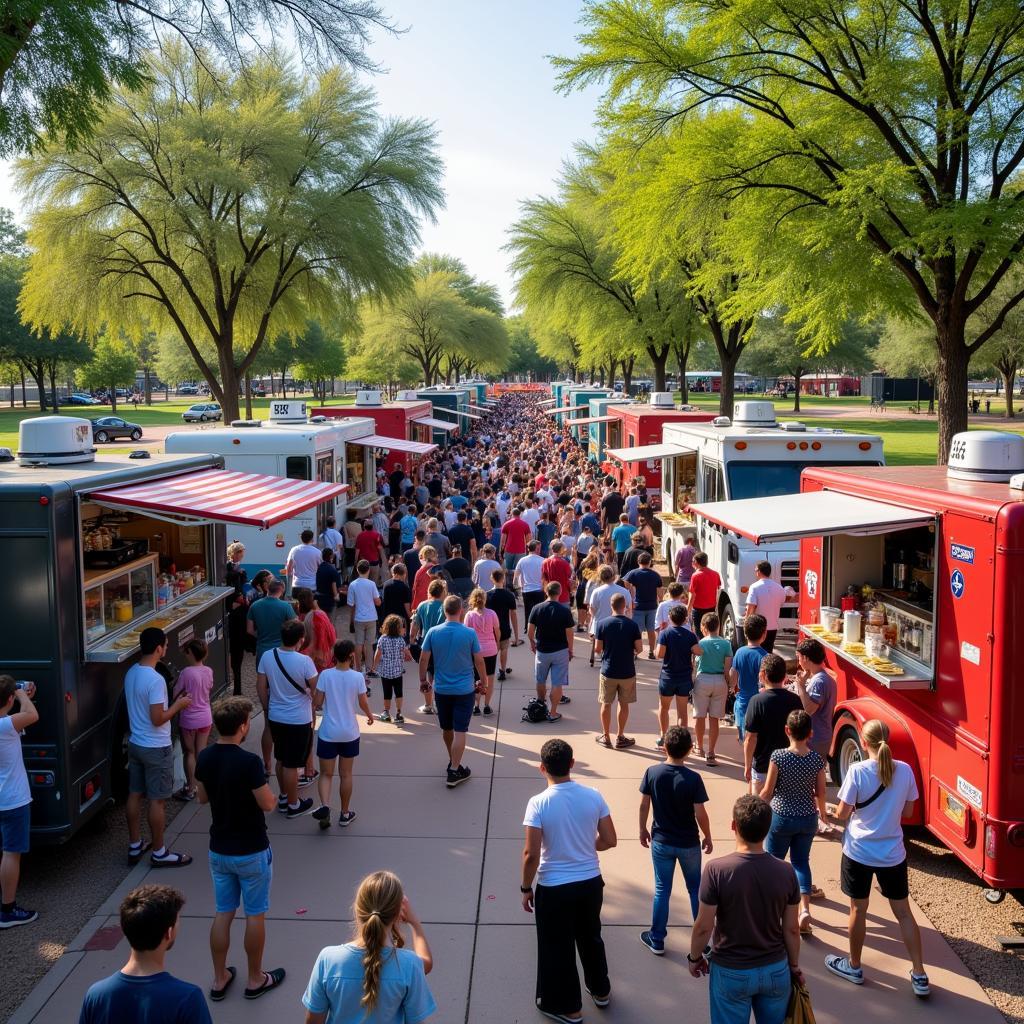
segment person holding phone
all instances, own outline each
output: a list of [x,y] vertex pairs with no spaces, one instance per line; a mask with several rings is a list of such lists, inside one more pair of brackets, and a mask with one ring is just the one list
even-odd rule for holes
[[34,683],[18,683],[10,675],[0,675],[0,849],[0,888],[2,895],[0,906],[0,930],[30,924],[38,918],[38,912],[17,906],[16,897],[20,874],[21,855],[30,849],[31,792],[22,753],[21,733],[39,720],[39,714],[32,701],[36,688]]

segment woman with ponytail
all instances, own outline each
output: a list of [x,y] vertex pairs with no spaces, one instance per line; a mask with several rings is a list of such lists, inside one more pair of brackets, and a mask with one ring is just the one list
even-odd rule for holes
[[[365,877],[358,888],[353,909],[355,922],[352,942],[323,949],[317,959],[302,1002],[307,1011],[306,1024],[410,1024],[428,1019],[437,1009],[424,977],[432,969],[432,957],[421,923],[404,894],[400,880],[391,871],[379,871]],[[412,949],[406,949],[401,925],[407,925],[412,939]]]
[[840,788],[836,817],[847,822],[843,843],[841,886],[844,894],[852,900],[848,928],[850,951],[848,956],[829,955],[825,959],[826,967],[833,973],[857,985],[865,982],[860,960],[865,938],[872,879],[876,879],[883,896],[888,899],[912,963],[911,984],[915,995],[923,999],[931,993],[923,962],[921,935],[909,902],[908,870],[901,820],[911,815],[919,795],[913,772],[908,764],[894,759],[889,744],[889,727],[883,722],[874,718],[863,725],[860,735],[869,758],[850,766]]

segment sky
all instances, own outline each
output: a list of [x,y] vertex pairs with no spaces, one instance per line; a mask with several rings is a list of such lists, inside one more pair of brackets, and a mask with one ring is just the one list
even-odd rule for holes
[[[597,90],[563,96],[554,92],[555,76],[547,56],[575,52],[576,21],[582,4],[574,0],[381,0],[382,6],[405,32],[396,36],[378,34],[370,54],[387,72],[370,77],[384,114],[423,117],[436,125],[445,166],[446,208],[439,213],[436,224],[423,224],[423,249],[458,256],[475,277],[498,284],[507,306],[511,307],[513,284],[503,246],[521,200],[552,190],[563,160],[570,156],[575,141],[592,138]],[[10,166],[0,161],[0,205],[12,208],[21,220],[21,203],[10,182]]]

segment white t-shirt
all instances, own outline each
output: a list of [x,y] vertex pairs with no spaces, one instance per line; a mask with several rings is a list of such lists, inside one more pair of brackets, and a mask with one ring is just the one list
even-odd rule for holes
[[155,669],[141,664],[135,664],[126,672],[124,688],[130,726],[130,742],[140,747],[151,748],[167,747],[172,744],[170,720],[161,726],[153,726],[150,714],[151,705],[160,704],[165,710],[168,706],[168,690],[166,681]]
[[24,765],[20,735],[9,716],[0,717],[0,811],[7,811],[17,809],[31,802],[32,798],[26,770]]
[[354,609],[353,622],[368,622],[377,620],[377,609],[373,601],[379,596],[376,584],[367,577],[358,577],[349,584],[347,596],[347,604]]
[[788,597],[795,596],[795,591],[789,587],[782,587],[776,580],[769,578],[760,578],[749,587],[747,598],[747,612],[753,611],[752,605],[756,606],[756,613],[765,617],[768,631],[778,629],[780,611]]
[[[337,529],[328,527],[324,530],[320,537],[323,547],[328,547],[336,551],[339,547],[343,545],[343,538],[341,534]],[[315,578],[315,569],[314,571],[314,580]]]
[[322,561],[322,555],[320,550],[311,544],[301,544],[291,548],[286,561],[292,563],[292,587],[314,588],[317,569]]
[[655,630],[659,631],[671,624],[669,613],[672,607],[685,605],[683,601],[676,599],[666,599],[659,603],[656,611],[655,622]]
[[538,508],[530,507],[523,511],[521,517],[530,527],[532,531],[536,532],[536,525],[540,518],[541,512]]
[[365,679],[360,672],[350,669],[343,670],[332,668],[319,673],[316,689],[326,695],[318,735],[327,742],[346,743],[359,738],[360,732],[357,716],[358,696],[366,693]]
[[608,583],[597,586],[590,595],[589,603],[592,614],[589,633],[594,634],[597,624],[603,619],[612,616],[611,602],[616,594],[623,594],[626,598],[626,606],[624,614],[630,616],[632,608],[632,600],[628,590],[615,583]]
[[494,582],[490,574],[496,569],[501,567],[497,561],[490,559],[485,559],[481,558],[474,564],[472,572],[473,583],[482,590],[487,593],[494,589]]
[[526,556],[519,561],[516,567],[516,571],[520,578],[521,587],[524,593],[542,590],[542,569],[544,560],[540,555],[532,554]]
[[595,845],[599,820],[611,813],[603,796],[595,789],[570,781],[551,785],[528,801],[523,825],[542,829],[541,857],[537,877],[538,884],[549,886],[584,881],[601,874]]
[[310,724],[313,720],[311,696],[302,694],[283,674],[277,664],[276,653],[289,676],[300,686],[317,676],[317,670],[311,658],[297,651],[276,648],[263,653],[258,665],[258,672],[267,676],[269,691],[269,719],[284,724]]
[[[892,783],[864,809],[854,809],[844,832],[843,851],[849,858],[861,864],[874,867],[890,867],[899,865],[906,857],[901,819],[905,802],[918,799],[919,793],[912,769],[904,762],[894,760],[894,774]],[[850,805],[869,800],[880,786],[877,761],[866,760],[850,766],[838,794],[838,800]]]

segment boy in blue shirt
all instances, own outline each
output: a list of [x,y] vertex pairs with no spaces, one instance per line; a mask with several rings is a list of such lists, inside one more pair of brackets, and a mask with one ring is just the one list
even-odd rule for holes
[[735,695],[733,712],[737,728],[739,742],[743,744],[745,712],[749,700],[759,692],[759,677],[761,662],[769,652],[761,646],[767,632],[767,621],[765,617],[755,613],[747,616],[743,628],[746,645],[738,650],[734,655],[730,674],[730,686]]
[[658,682],[659,698],[659,721],[661,733],[657,742],[658,747],[664,746],[671,704],[675,700],[677,711],[677,724],[688,730],[688,700],[693,688],[693,658],[702,652],[696,635],[685,626],[687,616],[685,606],[679,603],[669,610],[670,624],[660,632],[657,638],[657,656],[663,660]]

